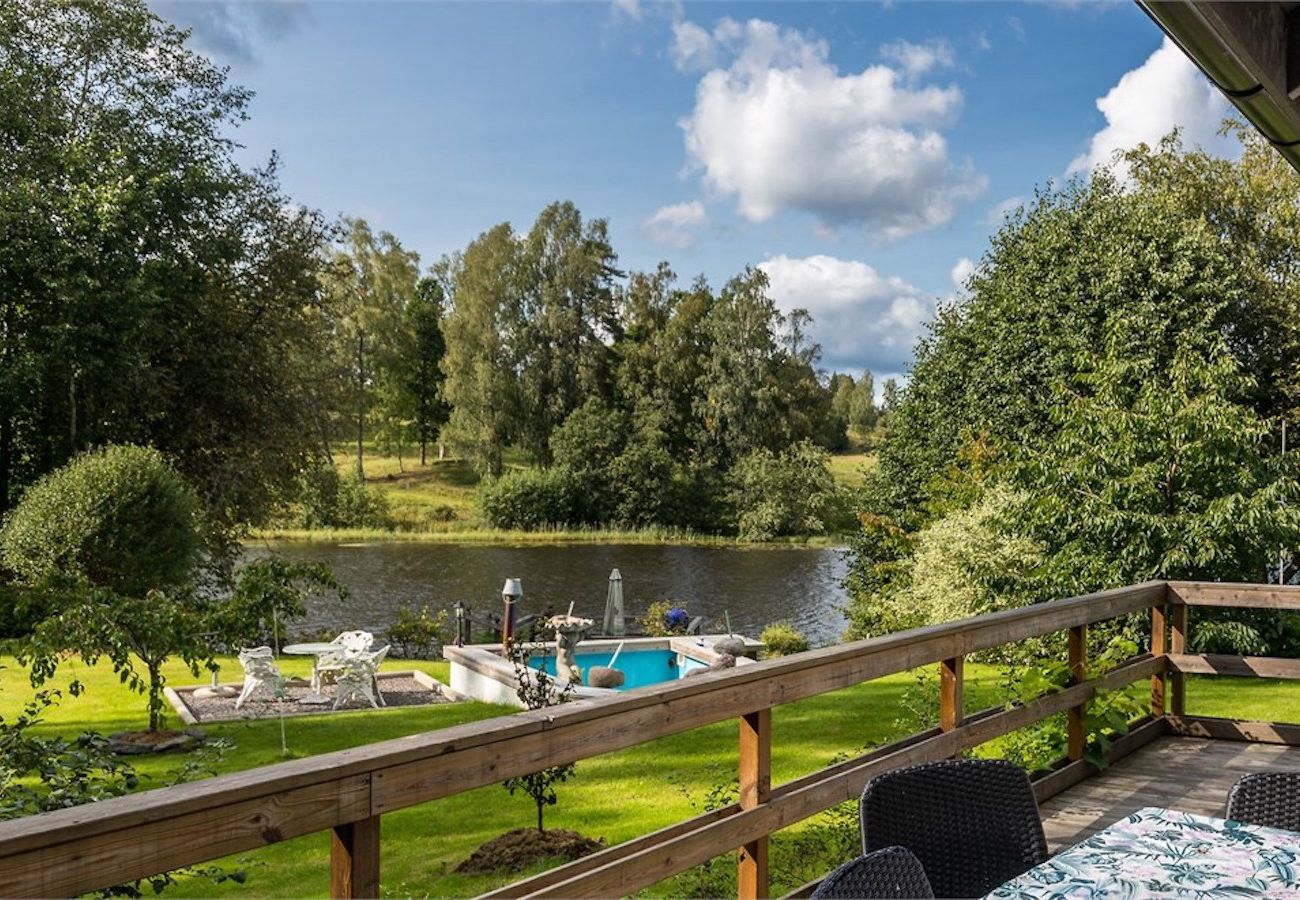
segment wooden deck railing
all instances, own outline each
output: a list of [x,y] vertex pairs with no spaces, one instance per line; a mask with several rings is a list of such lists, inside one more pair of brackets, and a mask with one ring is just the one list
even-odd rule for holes
[[[500,889],[491,896],[605,896],[626,894],[724,853],[739,850],[739,891],[744,898],[767,895],[767,840],[774,832],[856,796],[873,775],[898,766],[946,758],[1060,712],[1068,713],[1068,756],[1034,787],[1041,800],[1087,777],[1092,768],[1083,760],[1085,704],[1097,693],[1150,678],[1152,714],[1112,748],[1115,758],[1172,729],[1178,733],[1286,741],[1300,734],[1270,723],[1241,723],[1184,716],[1184,674],[1190,672],[1300,677],[1300,660],[1187,655],[1186,606],[1205,605],[1300,609],[1300,589],[1252,585],[1151,582],[851,643],[637,690],[611,699],[586,700],[306,758],[0,824],[0,896],[69,896],[316,832],[331,830],[331,893],[337,897],[378,896],[381,817],[386,813],[494,783],[556,764],[587,758],[726,719],[739,720],[739,801]],[[776,706],[937,662],[942,675],[939,726],[780,785],[771,785],[772,709]],[[963,661],[966,654],[1067,630],[1071,685],[1022,705],[963,714]],[[1153,624],[1151,652],[1135,656],[1101,677],[1085,680],[1087,627],[1093,623],[1148,610]]]

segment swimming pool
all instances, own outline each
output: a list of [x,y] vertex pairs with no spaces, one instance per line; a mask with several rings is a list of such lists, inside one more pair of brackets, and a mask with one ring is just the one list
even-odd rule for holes
[[[628,690],[680,678],[693,669],[707,667],[707,663],[671,649],[648,648],[642,649],[625,649],[618,656],[615,668],[625,674],[624,684],[617,690]],[[584,684],[592,667],[603,666],[608,667],[613,656],[613,652],[580,652],[575,655],[575,660],[583,675]],[[542,657],[536,657],[529,664],[534,668],[541,669],[554,677],[556,673],[556,657],[552,653]]]
[[[621,643],[623,647],[615,666],[625,674],[625,683],[618,689],[595,688],[584,683],[574,689],[576,698],[610,697],[618,693],[676,680],[696,669],[704,669],[718,657],[712,644],[727,637],[721,634],[685,637],[637,638],[597,638],[582,641],[574,657],[585,678],[593,666],[606,666]],[[443,654],[450,663],[450,688],[454,694],[490,702],[523,707],[517,695],[518,681],[513,665],[501,655],[501,645],[444,646]],[[556,670],[555,644],[548,642],[530,662],[532,668],[541,668],[553,676]],[[751,656],[763,647],[760,642],[745,638]],[[736,665],[750,664],[752,659],[740,657]]]

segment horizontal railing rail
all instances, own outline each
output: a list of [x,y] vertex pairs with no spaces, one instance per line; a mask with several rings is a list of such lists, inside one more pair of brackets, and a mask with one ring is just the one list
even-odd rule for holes
[[[1136,731],[1130,746],[1163,732],[1166,675],[1175,680],[1171,698],[1180,715],[1182,665],[1196,666],[1185,648],[1187,605],[1300,608],[1300,590],[1247,585],[1150,582],[835,646],[637,690],[615,698],[587,700],[411,736],[7,822],[0,822],[0,895],[62,896],[79,894],[320,831],[332,830],[331,893],[336,896],[372,896],[378,894],[381,815],[567,762],[588,758],[727,719],[740,720],[740,801],[502,889],[500,896],[605,895],[639,889],[717,855],[740,848],[740,893],[757,897],[767,891],[766,846],[769,834],[855,796],[872,775],[896,766],[954,755],[1054,714],[1069,715],[1070,750],[1062,765],[1039,783],[1040,793],[1054,793],[1085,777],[1083,718],[1085,706],[1096,693],[1150,678],[1152,721]],[[941,672],[940,727],[773,788],[770,782],[771,709],[784,704],[937,662]],[[1063,690],[1022,705],[963,715],[962,662],[967,654],[1068,630],[1072,683]],[[1087,626],[1145,610],[1153,621],[1151,653],[1127,661],[1102,677],[1085,680]],[[1172,645],[1166,639],[1166,622],[1173,623]]]

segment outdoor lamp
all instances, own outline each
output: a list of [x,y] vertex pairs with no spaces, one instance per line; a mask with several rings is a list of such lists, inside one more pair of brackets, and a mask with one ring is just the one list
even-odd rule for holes
[[517,601],[521,598],[523,594],[520,578],[507,578],[502,591],[502,597],[504,605],[504,614],[502,620],[502,643],[508,645],[513,641],[515,629],[515,613]]
[[466,640],[465,619],[466,610],[463,603],[458,600],[454,606],[454,615],[456,622],[456,640],[457,646],[463,646]]

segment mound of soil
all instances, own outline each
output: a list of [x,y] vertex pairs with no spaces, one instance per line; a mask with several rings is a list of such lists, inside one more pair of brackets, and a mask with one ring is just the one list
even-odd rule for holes
[[503,834],[484,843],[456,868],[458,874],[481,874],[502,871],[520,871],[541,860],[556,857],[571,861],[603,848],[603,839],[593,840],[570,830],[558,829],[542,831],[532,828],[520,828]]
[[203,742],[205,735],[202,730],[196,728],[183,731],[177,731],[161,729],[156,731],[121,731],[109,736],[109,748],[117,755],[137,755],[191,750]]

